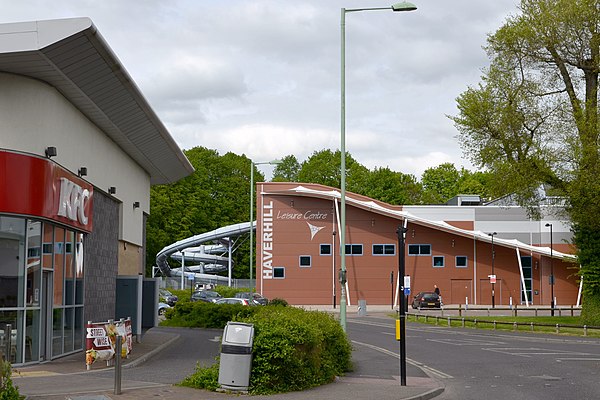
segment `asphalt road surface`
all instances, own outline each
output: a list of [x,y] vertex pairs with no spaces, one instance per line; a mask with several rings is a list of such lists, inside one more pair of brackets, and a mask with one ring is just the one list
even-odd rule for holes
[[[446,388],[444,393],[437,399],[483,399],[487,400],[552,399],[600,399],[600,340],[588,338],[481,330],[444,327],[413,323],[407,323],[406,334],[407,365],[418,366],[431,377],[441,380]],[[399,346],[395,339],[395,321],[389,318],[368,316],[348,319],[348,332],[355,345],[367,346],[389,355],[386,367],[400,371],[398,358]]]

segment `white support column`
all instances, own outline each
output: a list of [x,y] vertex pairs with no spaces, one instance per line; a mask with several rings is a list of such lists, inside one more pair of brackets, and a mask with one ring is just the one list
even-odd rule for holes
[[581,304],[582,286],[583,284],[583,277],[581,277],[580,282],[577,299],[577,303],[576,306],[578,306],[578,308]]
[[522,265],[519,248],[517,246],[516,248],[517,259],[518,261],[520,274],[521,280],[522,290],[525,296],[526,306],[529,307],[529,301],[527,292],[524,279],[524,275]]

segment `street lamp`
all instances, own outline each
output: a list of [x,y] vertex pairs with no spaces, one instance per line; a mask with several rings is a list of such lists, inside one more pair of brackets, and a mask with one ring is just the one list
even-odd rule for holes
[[250,289],[253,289],[252,278],[253,280],[253,245],[254,221],[253,210],[254,206],[253,202],[254,184],[254,169],[256,165],[274,165],[281,164],[282,160],[275,160],[264,162],[260,162],[254,163],[251,159],[250,178],[250,253],[249,257],[250,285]]
[[551,316],[554,316],[554,310],[555,306],[554,301],[554,284],[553,263],[553,225],[550,223],[546,223],[545,226],[550,228],[550,245],[551,253],[550,258],[551,256],[550,262],[551,270],[550,275],[551,297]]
[[341,143],[340,147],[341,159],[341,171],[340,194],[341,198],[340,223],[340,239],[341,271],[340,275],[341,287],[340,310],[340,323],[344,331],[346,331],[346,297],[345,290],[346,270],[345,249],[346,209],[345,205],[346,189],[346,168],[345,157],[346,153],[345,146],[345,96],[345,19],[346,13],[363,11],[386,10],[391,10],[395,12],[408,11],[413,11],[417,9],[415,5],[408,2],[404,1],[388,7],[368,8],[359,8],[351,9],[341,8]]
[[488,234],[491,238],[492,259],[491,270],[491,276],[490,278],[492,290],[491,288],[491,294],[492,308],[495,308],[495,283],[496,279],[494,271],[495,252],[494,249],[494,236],[497,235],[497,231],[492,233],[488,233]]

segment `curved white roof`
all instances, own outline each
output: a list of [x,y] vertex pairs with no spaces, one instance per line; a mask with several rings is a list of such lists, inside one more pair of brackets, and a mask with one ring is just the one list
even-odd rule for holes
[[89,119],[99,127],[150,175],[152,184],[172,183],[192,173],[194,169],[123,66],[107,44],[89,18],[66,19],[0,24],[0,71],[31,77],[46,82],[55,88]]

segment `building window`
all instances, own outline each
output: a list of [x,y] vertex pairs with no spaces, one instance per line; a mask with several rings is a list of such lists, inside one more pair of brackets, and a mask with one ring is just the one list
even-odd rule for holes
[[434,256],[433,259],[433,267],[439,268],[444,267],[444,256]]
[[385,255],[383,256],[390,255],[395,255],[395,245],[393,244],[374,244],[372,248],[373,254],[374,255]]
[[329,244],[321,244],[320,247],[320,255],[331,255],[331,245]]
[[273,267],[273,278],[276,279],[284,279],[285,277],[285,267]]
[[304,255],[299,257],[299,263],[300,267],[311,267],[311,256],[308,256]]
[[411,256],[427,256],[431,255],[431,245],[427,244],[409,244],[408,247],[408,255]]
[[467,257],[465,256],[456,256],[456,268],[465,268],[468,266],[467,261]]
[[346,244],[345,247],[345,254],[348,255],[362,255],[363,253],[363,245],[361,244]]

